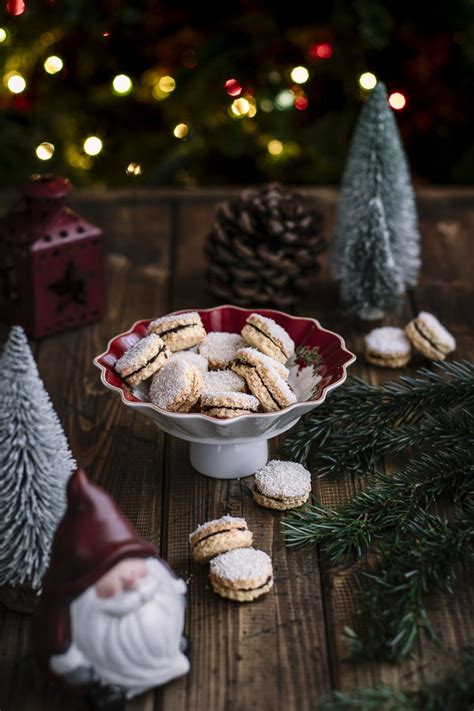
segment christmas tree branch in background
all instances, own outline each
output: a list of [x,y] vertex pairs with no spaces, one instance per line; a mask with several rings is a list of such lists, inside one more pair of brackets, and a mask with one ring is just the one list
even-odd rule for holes
[[[350,379],[346,385],[330,397],[327,402],[315,410],[295,429],[285,438],[284,449],[289,458],[305,464],[312,455],[316,467],[322,458],[323,474],[331,474],[363,468],[364,472],[384,456],[397,438],[396,431],[387,432],[393,428],[399,430],[401,436],[409,434],[411,430],[398,429],[405,425],[417,425],[422,420],[460,407],[471,408],[474,404],[474,364],[467,362],[438,363],[435,371],[420,369],[417,377],[403,376],[397,381],[388,383],[381,387],[374,386],[356,378]],[[364,466],[358,457],[354,464],[354,450],[349,447],[345,449],[345,441],[348,437],[357,447],[356,452],[365,452]],[[337,448],[342,448],[337,458],[334,454]]]
[[316,711],[382,711],[439,711],[467,711],[473,708],[474,702],[474,647],[469,647],[464,651],[458,668],[441,681],[425,685],[417,691],[411,692],[404,692],[387,685],[357,689],[353,691],[336,691],[333,695],[318,702],[316,706]]

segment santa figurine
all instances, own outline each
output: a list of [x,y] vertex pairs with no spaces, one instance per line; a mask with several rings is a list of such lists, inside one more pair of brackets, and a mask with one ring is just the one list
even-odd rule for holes
[[107,493],[90,482],[83,470],[77,469],[69,481],[67,492],[68,506],[54,537],[50,565],[43,581],[43,591],[32,622],[32,638],[34,653],[41,670],[54,683],[72,693],[88,697],[94,707],[111,711],[123,708],[127,700],[153,687],[161,685],[188,672],[190,663],[184,653],[186,645],[183,631],[186,600],[186,586],[158,556],[155,547],[141,538]]

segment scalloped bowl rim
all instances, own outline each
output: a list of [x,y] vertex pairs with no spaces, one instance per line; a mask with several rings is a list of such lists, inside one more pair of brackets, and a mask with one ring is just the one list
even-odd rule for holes
[[[187,421],[192,419],[203,420],[209,420],[221,427],[230,427],[234,423],[244,419],[261,418],[278,418],[281,414],[300,408],[316,407],[324,402],[329,392],[343,384],[348,377],[347,368],[356,361],[356,355],[347,349],[343,336],[322,326],[318,319],[310,317],[296,316],[274,309],[256,309],[252,310],[256,313],[263,310],[267,313],[281,315],[294,320],[313,322],[319,330],[335,336],[339,341],[341,350],[348,355],[348,360],[341,365],[343,375],[335,382],[324,386],[320,397],[315,400],[301,400],[275,412],[263,412],[251,413],[227,419],[220,419],[201,413],[183,413],[168,411],[150,402],[142,401],[132,401],[125,398],[123,389],[106,381],[107,368],[99,361],[109,353],[112,343],[119,338],[132,334],[138,325],[153,320],[151,319],[137,319],[129,329],[112,337],[109,341],[105,351],[94,357],[93,363],[100,371],[100,379],[104,386],[120,395],[121,402],[128,407],[148,408],[161,414],[170,419],[178,418]],[[250,310],[234,305],[227,304],[203,309],[195,307],[168,312],[172,314],[187,313],[191,311],[206,312],[214,312],[226,309],[245,311]]]

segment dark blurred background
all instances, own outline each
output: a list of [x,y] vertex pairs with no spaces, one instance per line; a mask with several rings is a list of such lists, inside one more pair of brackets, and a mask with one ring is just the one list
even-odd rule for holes
[[47,171],[69,176],[77,185],[178,185],[187,186],[255,183],[275,179],[294,184],[330,184],[339,181],[355,119],[376,77],[386,82],[417,183],[472,183],[474,176],[472,74],[474,54],[473,2],[467,0],[433,2],[365,0],[274,4],[270,2],[191,3],[155,2],[148,0],[26,0],[27,12],[15,18],[8,15],[3,4],[0,20],[1,107],[0,148],[2,186],[14,186],[29,172]]

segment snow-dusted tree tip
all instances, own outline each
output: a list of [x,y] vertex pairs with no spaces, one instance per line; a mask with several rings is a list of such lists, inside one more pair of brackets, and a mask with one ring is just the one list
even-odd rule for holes
[[365,318],[378,318],[398,305],[406,287],[416,285],[420,264],[420,244],[414,195],[407,162],[393,114],[388,103],[386,87],[379,81],[362,110],[353,136],[343,177],[331,252],[333,273],[341,283],[341,297],[345,306]]
[[0,585],[26,585],[39,589],[48,564],[52,539],[58,523],[65,510],[65,488],[75,465],[66,437],[48,394],[42,382],[24,331],[20,326],[13,326],[1,357],[2,378],[0,382]]

